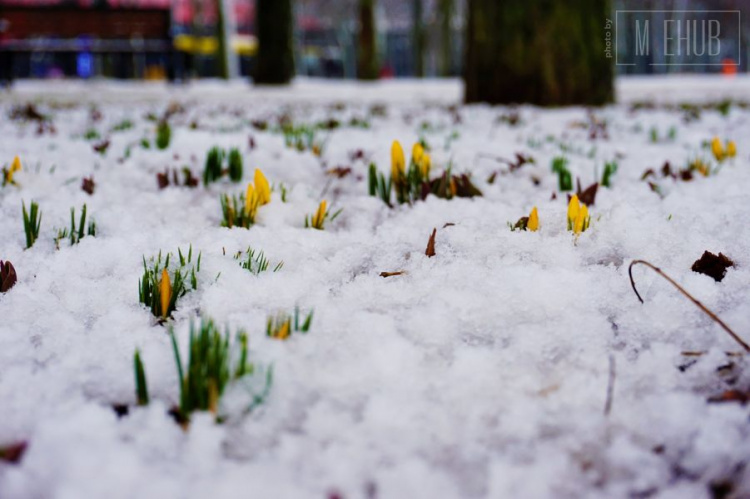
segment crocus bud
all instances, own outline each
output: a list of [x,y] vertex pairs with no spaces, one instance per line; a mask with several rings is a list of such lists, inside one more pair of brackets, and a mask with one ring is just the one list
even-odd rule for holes
[[160,292],[162,315],[165,319],[168,316],[169,308],[172,296],[172,289],[170,280],[168,272],[166,268],[163,269],[160,283]]
[[539,228],[539,223],[538,212],[537,207],[533,207],[528,219],[526,228],[531,231],[537,231]]

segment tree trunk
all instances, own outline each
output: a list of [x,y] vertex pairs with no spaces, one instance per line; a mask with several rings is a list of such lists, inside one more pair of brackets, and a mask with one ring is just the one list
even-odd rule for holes
[[227,21],[224,0],[216,0],[218,12],[217,33],[218,49],[217,53],[218,63],[218,69],[219,77],[226,80],[230,79],[230,74],[228,56],[229,58],[227,43]]
[[294,75],[293,30],[293,13],[292,0],[256,0],[256,20],[258,43],[258,50],[254,75],[254,82],[261,84],[288,84]]
[[358,4],[359,18],[360,23],[359,30],[359,38],[357,60],[357,78],[363,80],[377,80],[379,71],[377,57],[377,46],[375,16],[375,0],[359,0]]
[[454,71],[453,64],[452,22],[455,7],[454,0],[439,0],[438,9],[439,9],[440,31],[440,74],[445,77],[452,76]]
[[413,0],[413,27],[412,40],[414,52],[414,62],[415,76],[419,78],[424,77],[424,58],[425,36],[423,22],[423,5],[422,0]]
[[529,103],[541,105],[604,104],[614,99],[612,60],[605,58],[604,21],[611,16],[610,0],[567,0],[563,2],[547,0],[468,0],[468,11],[466,62],[464,72],[466,102],[511,103]]

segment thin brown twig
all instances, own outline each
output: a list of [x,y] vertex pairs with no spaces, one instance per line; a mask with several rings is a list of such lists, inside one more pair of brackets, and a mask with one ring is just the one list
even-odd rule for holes
[[705,306],[659,268],[648,262],[643,260],[634,260],[630,265],[628,269],[631,285],[637,297],[642,304],[644,301],[638,292],[633,278],[632,269],[634,265],[641,264],[650,268],[669,282],[708,316],[717,323],[738,343],[743,347],[746,352],[750,352],[750,346],[743,340],[726,324],[714,313]]
[[390,277],[403,275],[406,274],[406,271],[396,271],[392,272],[381,272],[379,275],[384,278]]

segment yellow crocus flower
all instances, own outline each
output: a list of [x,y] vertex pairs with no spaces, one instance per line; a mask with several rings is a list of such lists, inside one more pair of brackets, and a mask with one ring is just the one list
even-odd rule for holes
[[271,199],[271,192],[268,180],[260,169],[256,169],[254,175],[254,180],[255,188],[257,191],[258,201],[259,205],[264,205],[269,203]]
[[322,230],[325,218],[327,206],[326,200],[322,200],[320,204],[317,211],[313,217],[311,223],[312,227]]
[[588,228],[589,221],[588,210],[587,206],[585,204],[581,204],[580,208],[577,214],[577,216],[574,222],[573,232],[577,235],[584,231]]
[[254,219],[257,209],[259,205],[259,195],[253,183],[249,183],[246,192],[244,211],[245,211],[245,215],[253,219]]
[[578,216],[580,209],[581,205],[577,196],[578,195],[573,195],[569,201],[567,217],[568,223],[568,230],[573,230],[574,224]]
[[431,158],[429,154],[425,152],[423,155],[422,160],[420,167],[420,171],[423,179],[425,180],[429,180],[429,175],[431,167]]
[[13,183],[13,177],[16,172],[22,170],[22,166],[19,157],[15,156],[10,167],[6,172],[4,184]]
[[533,207],[528,219],[527,224],[527,229],[531,231],[537,231],[539,228],[539,223],[538,212],[537,207]]
[[425,152],[423,146],[418,142],[413,145],[412,154],[412,160],[415,165],[421,165],[422,160]]
[[405,161],[403,149],[401,145],[398,141],[394,141],[392,145],[391,152],[392,168],[391,172],[393,180],[397,181],[405,176]]
[[722,161],[725,157],[725,152],[720,140],[718,137],[714,137],[711,143],[712,152],[717,161]]
[[728,157],[733,158],[736,156],[736,143],[731,140],[727,142],[726,153]]
[[286,340],[290,335],[290,325],[291,321],[285,321],[279,329],[276,334],[277,339]]
[[165,319],[167,317],[169,309],[169,305],[171,301],[172,293],[172,289],[170,280],[169,275],[166,268],[162,272],[161,280],[159,285],[160,291],[162,315]]

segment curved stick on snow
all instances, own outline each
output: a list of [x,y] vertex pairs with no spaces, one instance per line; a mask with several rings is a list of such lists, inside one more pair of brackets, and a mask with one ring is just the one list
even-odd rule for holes
[[636,264],[641,264],[650,268],[669,282],[708,316],[722,327],[732,338],[744,348],[746,352],[750,352],[750,346],[743,340],[727,325],[714,313],[706,307],[699,301],[695,298],[676,282],[664,273],[661,269],[646,261],[642,260],[634,260],[630,265],[628,270],[631,284],[634,292],[641,303],[644,303],[644,301],[638,292],[633,278],[632,269]]

